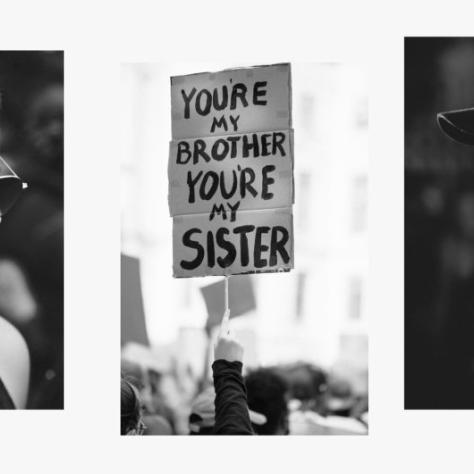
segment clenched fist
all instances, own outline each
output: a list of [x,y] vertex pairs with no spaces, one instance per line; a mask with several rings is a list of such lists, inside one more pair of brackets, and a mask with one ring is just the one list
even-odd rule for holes
[[237,361],[242,362],[243,358],[243,348],[241,344],[231,337],[227,335],[219,335],[214,351],[214,360],[220,360],[222,359],[231,362]]

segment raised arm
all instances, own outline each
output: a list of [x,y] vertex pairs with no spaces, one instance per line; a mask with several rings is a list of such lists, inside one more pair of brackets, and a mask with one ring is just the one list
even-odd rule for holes
[[215,399],[215,422],[214,433],[222,435],[253,435],[254,433],[252,429],[247,402],[247,395],[245,386],[242,375],[242,364],[243,348],[239,343],[228,336],[224,336],[220,335],[215,348],[215,360],[212,366],[216,396]]

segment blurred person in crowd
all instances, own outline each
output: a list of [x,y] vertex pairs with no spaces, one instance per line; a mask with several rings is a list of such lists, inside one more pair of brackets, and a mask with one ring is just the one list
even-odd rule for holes
[[63,408],[63,402],[63,71],[63,55],[59,52],[21,52],[1,52],[0,57],[0,87],[2,94],[1,122],[2,128],[2,149],[30,187],[18,200],[15,211],[4,219],[0,236],[0,259],[12,261],[22,275],[17,281],[23,280],[33,298],[30,315],[19,320],[13,315],[4,314],[24,335],[31,353],[31,386],[28,408]]
[[162,416],[155,414],[143,414],[143,420],[145,427],[143,434],[147,436],[153,436],[160,435],[164,436],[173,435],[174,431],[170,423]]
[[173,429],[171,425],[164,417],[154,413],[146,413],[146,405],[140,393],[139,388],[126,378],[122,377],[121,380],[121,435],[173,435]]
[[290,410],[289,423],[291,435],[363,435],[367,434],[368,416],[367,412],[362,413],[360,417],[361,419],[345,416],[331,415],[323,416],[311,410],[301,410],[298,405],[294,405],[292,400],[290,403]]
[[132,384],[138,392],[142,404],[143,414],[143,418],[148,428],[144,434],[174,434],[176,430],[175,423],[175,415],[173,411],[167,404],[161,391],[161,385],[162,375],[153,369],[148,369],[135,362],[122,358],[121,363],[122,373],[126,380]]
[[351,385],[348,380],[347,380],[342,377],[332,374],[328,380],[328,386],[327,395],[328,393],[327,406],[328,410],[331,415],[335,415],[343,417],[350,417],[357,402],[356,398]]
[[25,408],[28,392],[30,366],[29,353],[25,341],[19,332],[8,322],[4,318],[0,317],[0,409],[4,409]]
[[145,383],[144,378],[142,367],[138,363],[130,361],[130,360],[122,358],[121,361],[121,367],[122,375],[135,387],[140,391],[143,389]]
[[322,414],[327,413],[327,402],[326,398],[328,383],[328,378],[326,372],[320,368],[308,363],[297,362],[297,363],[287,365],[280,367],[276,367],[275,369],[285,381],[288,387],[288,398],[300,401],[299,406],[304,410],[312,410]]
[[267,420],[265,424],[259,425],[252,425],[255,432],[260,435],[289,435],[289,412],[287,402],[288,388],[283,378],[272,369],[264,368],[260,368],[249,373],[245,379],[245,384],[247,388],[249,408],[264,415]]
[[290,435],[348,435],[367,434],[367,423],[360,420],[362,414],[366,412],[369,407],[360,400],[360,405],[356,406],[356,399],[353,394],[349,382],[341,377],[336,377],[333,373],[330,377],[323,369],[311,364],[300,362],[293,364],[273,369],[285,379],[288,389],[286,396],[288,400],[288,427]]
[[190,435],[212,435],[214,430],[215,420],[215,407],[214,403],[215,399],[215,391],[213,386],[211,385],[201,392],[192,402],[191,411],[189,418],[189,425]]
[[[145,434],[149,434],[150,431],[164,429],[171,432],[168,434],[175,434],[176,426],[175,414],[170,406],[166,403],[164,395],[161,390],[160,383],[161,378],[152,370],[145,370],[145,381],[141,384],[140,395],[143,405],[143,410],[144,418],[149,429]],[[167,428],[163,428],[165,424]]]
[[329,376],[323,371],[305,363],[303,367],[310,369],[312,383],[305,391],[301,391],[302,386],[300,381],[300,389],[292,391],[292,396],[296,395],[300,398],[292,398],[289,403],[290,412],[289,417],[289,427],[291,435],[362,435],[367,433],[367,421],[360,420],[367,409],[367,405],[356,406],[357,401],[353,393],[350,383],[342,377],[333,375]]
[[141,402],[137,388],[123,378],[121,380],[121,435],[139,435],[143,434],[146,428],[142,416],[142,409]]

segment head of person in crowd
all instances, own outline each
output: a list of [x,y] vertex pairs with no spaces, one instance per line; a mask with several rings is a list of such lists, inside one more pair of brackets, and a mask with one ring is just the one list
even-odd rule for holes
[[331,374],[328,379],[328,386],[327,395],[328,393],[327,405],[330,412],[333,415],[349,417],[353,412],[353,410],[358,400],[357,400],[350,382],[343,377],[333,374]]
[[39,52],[24,51],[22,52],[0,52],[0,87],[2,91],[0,121],[2,132],[0,138],[2,150],[9,158],[27,182],[41,184],[41,188],[51,191],[61,191],[63,186],[62,178],[63,170],[63,116],[64,108],[63,85],[63,51]]
[[133,385],[122,377],[121,382],[121,435],[142,435],[146,427],[143,422],[141,404],[138,391]]
[[[189,420],[190,435],[210,435],[214,434],[215,416],[215,391],[214,386],[210,385],[193,400]],[[253,426],[262,426],[267,420],[265,416],[252,410],[249,410],[249,416]]]
[[301,410],[310,410],[318,412],[320,414],[325,414],[327,410],[326,396],[327,392],[327,375],[325,371],[314,365],[305,363],[295,363],[280,369],[279,372],[285,380],[288,386],[289,397],[300,402],[299,406]]
[[47,168],[57,171],[62,171],[63,167],[63,87],[61,84],[51,83],[41,87],[32,98],[25,121],[25,126],[26,136],[32,151],[41,164]]
[[262,368],[253,371],[248,374],[245,379],[245,383],[247,390],[247,398],[249,409],[263,415],[266,419],[266,423],[260,424],[252,423],[254,431],[260,435],[285,435],[289,434],[289,412],[287,403],[288,393],[288,387],[285,381],[274,369]]
[[145,430],[143,434],[148,435],[154,436],[159,435],[173,435],[174,433],[173,429],[170,423],[164,417],[157,414],[149,414],[143,416],[143,421],[146,426]]
[[209,387],[199,394],[192,402],[191,411],[189,418],[190,435],[208,435],[212,434],[213,429],[215,422],[215,407],[214,405],[215,393],[213,385]]
[[129,382],[139,391],[141,391],[145,385],[145,381],[144,372],[140,365],[136,363],[122,357],[121,362],[121,372],[123,377]]

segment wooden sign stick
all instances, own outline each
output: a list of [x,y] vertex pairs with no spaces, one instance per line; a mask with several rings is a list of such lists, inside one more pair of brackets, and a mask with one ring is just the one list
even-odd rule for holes
[[229,276],[225,276],[225,309],[221,325],[220,331],[220,335],[225,337],[225,336],[229,335],[230,332],[229,327],[230,311],[229,306]]

